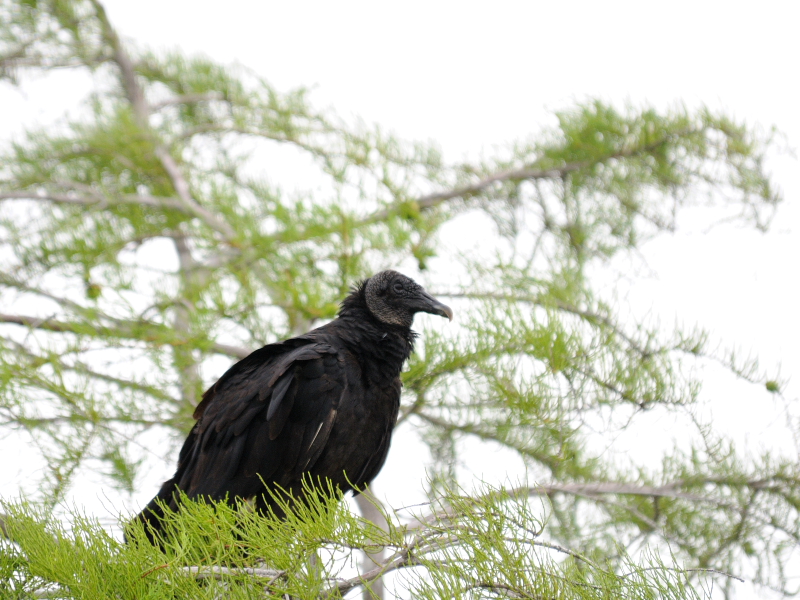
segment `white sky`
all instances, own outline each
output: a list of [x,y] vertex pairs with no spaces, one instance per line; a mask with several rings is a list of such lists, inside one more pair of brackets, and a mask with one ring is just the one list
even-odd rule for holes
[[[317,106],[330,106],[345,117],[356,115],[395,131],[402,138],[438,141],[450,161],[476,155],[535,132],[552,121],[551,111],[589,97],[666,107],[680,100],[691,106],[706,104],[767,128],[774,125],[786,135],[791,149],[800,146],[799,70],[800,56],[800,2],[487,2],[291,2],[152,0],[107,0],[109,17],[124,37],[155,49],[176,47],[187,53],[204,53],[221,62],[240,62],[267,78],[282,91],[300,85],[314,88],[312,99]],[[708,232],[690,217],[678,234],[653,241],[644,250],[651,274],[638,273],[627,297],[638,314],[653,312],[669,327],[678,317],[684,324],[701,323],[721,341],[758,355],[764,367],[789,379],[784,396],[797,401],[800,357],[800,319],[798,305],[800,246],[800,163],[790,155],[773,157],[769,165],[786,199],[767,234],[725,225]],[[767,394],[710,371],[704,393],[714,400],[714,421],[728,430],[760,439],[774,423],[776,402]],[[44,81],[26,88],[25,95],[0,86],[0,134],[59,115],[70,90],[62,88],[42,101],[53,84]],[[395,451],[375,485],[398,506],[415,497],[424,466],[402,470],[408,458]],[[16,468],[8,479],[0,470],[0,496],[14,494]],[[137,502],[146,502],[170,467],[156,475]],[[97,490],[81,490],[76,499],[91,504],[104,494]],[[484,463],[497,480],[497,458]]]
[[[436,140],[450,160],[492,152],[492,147],[525,137],[552,121],[551,112],[588,97],[665,107],[680,101],[692,106],[709,105],[766,128],[777,126],[794,150],[800,145],[800,31],[800,2],[668,2],[491,2],[402,2],[300,2],[111,0],[106,3],[109,15],[125,37],[154,48],[177,47],[186,52],[202,52],[221,62],[240,62],[268,78],[279,89],[308,85],[316,104],[381,124],[407,139]],[[757,350],[765,365],[783,362],[782,374],[789,377],[800,360],[800,324],[797,307],[800,218],[800,163],[786,154],[769,164],[786,198],[768,234],[721,227],[706,235],[703,228],[660,240],[647,249],[648,262],[659,277],[636,295],[657,303],[657,312],[678,310],[686,322],[701,321],[725,339]]]

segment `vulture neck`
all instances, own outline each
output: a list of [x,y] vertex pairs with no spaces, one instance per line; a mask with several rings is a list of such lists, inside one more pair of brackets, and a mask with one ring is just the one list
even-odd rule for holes
[[391,367],[392,378],[398,375],[404,363],[413,351],[414,343],[417,334],[408,327],[386,323],[377,319],[368,309],[363,294],[363,289],[359,289],[350,294],[343,303],[336,322],[340,324],[338,333],[354,353],[362,356],[365,361],[379,361]]

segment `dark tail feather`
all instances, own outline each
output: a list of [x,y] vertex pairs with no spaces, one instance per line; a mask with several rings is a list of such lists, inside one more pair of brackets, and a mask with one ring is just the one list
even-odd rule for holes
[[[164,534],[164,526],[163,519],[165,512],[165,506],[172,510],[177,510],[177,500],[179,489],[175,483],[175,479],[170,479],[163,484],[159,492],[146,506],[138,515],[131,520],[131,523],[140,522],[144,524],[145,534],[152,545],[162,546]],[[125,536],[126,544],[131,541],[129,534],[126,531]]]

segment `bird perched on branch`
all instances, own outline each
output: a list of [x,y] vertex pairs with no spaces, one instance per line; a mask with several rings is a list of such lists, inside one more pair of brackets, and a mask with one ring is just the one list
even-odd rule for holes
[[203,396],[193,415],[197,421],[181,449],[175,474],[136,518],[144,522],[151,542],[161,529],[164,506],[177,511],[180,490],[190,497],[234,501],[238,498],[253,502],[258,510],[282,515],[281,509],[264,489],[282,490],[302,500],[304,476],[313,481],[328,481],[342,492],[362,489],[379,473],[385,461],[399,408],[401,391],[400,370],[412,351],[416,334],[411,328],[415,313],[424,312],[452,319],[452,310],[428,294],[420,285],[398,272],[387,270],[359,283],[343,301],[336,320],[300,336],[260,348],[231,367]]

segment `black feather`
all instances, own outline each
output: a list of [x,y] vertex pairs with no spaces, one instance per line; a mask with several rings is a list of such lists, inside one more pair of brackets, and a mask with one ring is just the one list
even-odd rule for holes
[[180,452],[177,471],[139,515],[153,541],[160,532],[163,513],[158,501],[177,511],[179,489],[192,498],[202,497],[233,502],[237,497],[256,500],[256,507],[282,514],[263,486],[283,489],[302,501],[304,477],[331,483],[342,492],[365,486],[377,475],[385,461],[400,403],[400,370],[413,349],[414,334],[409,327],[414,313],[422,310],[451,317],[451,310],[437,302],[413,281],[395,271],[385,271],[359,284],[343,302],[337,319],[302,336],[265,346],[232,366],[203,396],[193,415],[197,421]]
[[269,408],[266,418],[268,420],[272,420],[284,397],[289,387],[294,379],[294,374],[290,372],[283,375],[277,382],[272,391]]

